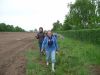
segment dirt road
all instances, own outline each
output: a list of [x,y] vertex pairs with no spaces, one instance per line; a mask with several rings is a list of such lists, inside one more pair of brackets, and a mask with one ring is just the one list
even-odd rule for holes
[[25,60],[26,61],[23,53],[24,53],[25,50],[27,50],[33,46],[33,41],[34,35],[33,33],[29,33],[25,32],[27,33],[21,32],[12,32],[14,33],[10,32],[0,32],[0,75],[25,75],[25,62],[26,64]]

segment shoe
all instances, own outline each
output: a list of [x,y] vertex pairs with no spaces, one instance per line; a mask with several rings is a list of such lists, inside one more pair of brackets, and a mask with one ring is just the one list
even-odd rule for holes
[[47,62],[46,64],[48,67],[49,63],[49,62]]
[[55,72],[55,69],[52,69],[52,72]]
[[52,71],[55,72],[54,65],[56,64],[52,63]]

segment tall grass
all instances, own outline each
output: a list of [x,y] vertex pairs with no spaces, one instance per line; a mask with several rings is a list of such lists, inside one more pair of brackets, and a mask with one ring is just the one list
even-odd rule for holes
[[[42,60],[39,60],[39,53],[38,48],[29,50],[26,53],[27,63],[27,67],[26,72],[27,70],[27,75],[91,75],[91,74],[90,70],[91,71],[89,67],[94,64],[96,65],[100,65],[100,53],[99,55],[100,51],[100,47],[89,43],[81,42],[77,40],[74,40],[68,38],[62,39],[64,40],[60,39],[58,40],[59,46],[59,52],[56,57],[57,62],[56,63],[56,71],[55,73],[51,72],[51,64],[47,67],[45,63],[45,56],[42,57]],[[37,46],[36,44],[38,43],[34,44]]]

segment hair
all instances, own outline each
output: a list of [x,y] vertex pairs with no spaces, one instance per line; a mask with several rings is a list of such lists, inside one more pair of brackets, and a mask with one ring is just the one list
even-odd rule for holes
[[49,32],[53,33],[52,32],[51,30],[48,30],[47,33]]
[[41,28],[43,32],[43,27],[39,27],[40,30]]
[[53,34],[51,30],[49,30],[47,31],[47,35],[48,37],[48,32],[51,32],[51,36],[53,36]]

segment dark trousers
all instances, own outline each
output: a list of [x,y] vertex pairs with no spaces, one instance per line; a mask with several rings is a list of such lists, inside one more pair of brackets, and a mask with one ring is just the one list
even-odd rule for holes
[[40,54],[40,59],[42,55],[45,55],[44,49],[42,53],[41,51],[42,47],[42,43],[44,42],[39,42],[39,46]]
[[42,46],[42,42],[39,42],[39,47],[41,53]]

